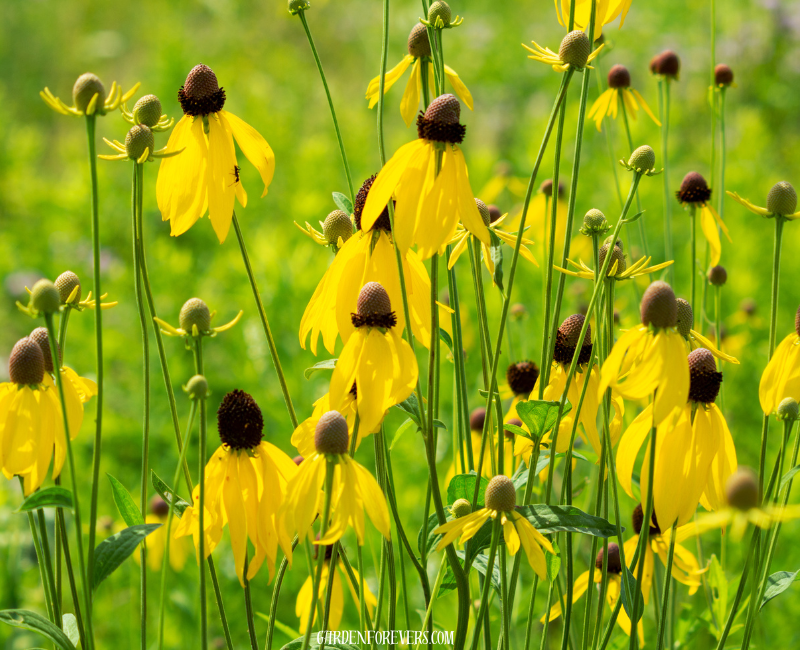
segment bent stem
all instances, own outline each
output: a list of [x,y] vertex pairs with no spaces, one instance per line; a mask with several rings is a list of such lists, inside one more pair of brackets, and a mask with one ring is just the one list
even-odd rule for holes
[[243,260],[262,324],[269,348],[271,357],[275,368],[289,415],[294,429],[298,427],[298,420],[291,400],[275,342],[269,324],[263,303],[261,299],[237,216],[234,210],[232,219]]
[[[626,108],[624,102],[620,102],[620,109],[622,113],[630,152],[634,150],[632,137],[629,124]],[[640,218],[638,221],[639,227],[639,232],[645,257],[649,257],[649,248],[646,231],[645,220]],[[636,199],[637,203],[637,212],[642,213],[641,201],[637,191]]]

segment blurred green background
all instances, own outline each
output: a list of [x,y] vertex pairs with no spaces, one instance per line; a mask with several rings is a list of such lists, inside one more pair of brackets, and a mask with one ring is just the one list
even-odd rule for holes
[[[239,1],[100,3],[84,0],[5,3],[0,35],[0,359],[36,325],[14,307],[35,280],[73,270],[91,290],[90,196],[83,120],[54,114],[37,95],[46,86],[68,103],[74,78],[87,70],[127,88],[141,80],[140,94],[157,93],[170,116],[181,117],[176,94],[190,68],[201,62],[213,67],[228,96],[226,107],[259,130],[274,148],[277,168],[268,196],[261,200],[258,173],[245,161],[240,165],[251,203],[239,215],[298,415],[306,418],[329,378],[322,372],[305,381],[302,371],[319,360],[298,345],[299,318],[332,256],[298,231],[291,222],[318,224],[334,208],[331,191],[348,192],[324,95],[300,21],[287,13],[285,3]],[[548,67],[528,60],[520,44],[533,39],[556,50],[564,33],[548,0],[519,4],[461,0],[451,4],[465,24],[445,34],[445,61],[458,72],[475,97],[475,112],[461,112],[469,131],[464,146],[475,195],[503,168],[520,179],[528,176],[560,78]],[[763,206],[767,190],[778,180],[797,182],[800,7],[788,0],[728,0],[717,15],[717,58],[734,69],[738,86],[727,91],[727,187]],[[157,164],[146,165],[144,208],[148,260],[159,316],[175,324],[181,304],[193,295],[204,298],[222,324],[244,309],[242,323],[206,344],[206,371],[213,393],[209,406],[210,432],[215,409],[226,392],[238,387],[252,393],[264,411],[266,438],[292,455],[290,426],[233,233],[221,247],[205,218],[179,239],[171,239],[154,203]],[[121,305],[104,313],[106,392],[100,513],[120,523],[104,473],[116,476],[138,501],[141,452],[142,370],[131,261],[130,162],[99,162],[104,290]],[[672,84],[670,186],[676,190],[684,173],[695,169],[710,179],[710,11],[709,2],[634,3],[623,28],[607,27],[607,51],[598,63],[603,89],[610,64],[628,65],[634,85],[657,112],[657,84],[648,71],[649,58],[666,48],[676,49],[683,63],[679,82]],[[766,363],[773,225],[727,199],[724,213],[734,244],[723,241],[725,344],[743,363],[725,368],[724,407],[742,464],[757,465],[761,413],[757,398],[758,379]],[[379,169],[375,110],[368,110],[363,92],[380,67],[382,2],[320,0],[306,13],[328,76],[356,184]],[[0,492],[0,605],[46,612],[27,523],[15,510],[21,499],[16,483],[3,482]],[[100,647],[132,647],[138,643],[138,570],[129,560],[96,593],[95,627]],[[590,207],[601,208],[614,223],[619,209],[605,136],[586,122],[575,224]],[[413,541],[421,522],[427,472],[421,438],[408,431],[391,450],[404,523]],[[169,578],[167,648],[197,648],[197,571],[192,562]],[[542,271],[521,260],[513,300],[526,306],[529,318],[510,324],[518,354],[539,361]],[[151,466],[160,476],[171,477],[177,457],[157,356],[153,347]],[[798,645],[798,600],[789,592],[763,610],[755,640],[759,647]],[[786,227],[777,340],[789,333],[800,297],[797,225]],[[471,408],[480,405],[481,370],[467,256],[458,263],[468,358]],[[247,643],[242,595],[226,541],[215,552],[237,648]],[[87,377],[94,374],[93,315],[86,312],[72,316],[65,362]],[[643,179],[640,190],[654,263],[663,260],[663,198],[661,177]],[[404,56],[407,34],[421,13],[420,2],[391,2],[389,68]],[[677,293],[689,298],[689,216],[672,198]],[[414,137],[398,115],[406,76],[386,96],[387,151],[391,152]],[[77,446],[85,521],[88,514],[94,403],[90,403]],[[191,357],[179,339],[165,339],[183,421],[189,404],[179,387],[192,375]],[[278,621],[297,630],[293,602],[308,572],[301,553],[284,583]],[[577,82],[569,93],[561,178],[569,182],[579,90]],[[790,523],[782,537],[772,570],[796,570],[800,554],[791,540],[798,526]],[[524,564],[511,646],[522,643],[531,573]],[[652,144],[662,165],[659,129],[642,114],[632,125],[634,144]],[[128,126],[116,112],[98,120],[98,153],[107,153],[100,137],[123,140]],[[636,294],[629,282],[617,290],[623,327],[638,322]],[[702,590],[689,600],[684,586],[677,586],[686,627],[706,608]],[[564,317],[587,300],[585,281],[568,279]],[[266,614],[272,589],[264,569],[253,583],[255,609]],[[377,591],[378,537],[372,529],[366,551],[367,581]],[[452,365],[443,364],[442,420],[452,424]],[[3,648],[26,648],[42,640],[0,626]],[[422,597],[408,562],[412,629],[420,629]],[[629,155],[621,121],[610,124],[615,159]],[[452,631],[452,593],[437,607],[437,625]],[[159,573],[150,573],[150,632],[155,630]],[[683,647],[709,648],[713,640],[702,623]],[[741,562],[737,545],[729,542],[728,577],[736,583]],[[359,614],[347,594],[343,629],[356,629]],[[494,200],[504,212],[517,209],[520,199],[506,191]],[[442,479],[453,457],[447,434],[440,445]],[[496,332],[500,300],[489,290],[492,333]],[[221,634],[214,605],[209,605],[211,633]],[[552,144],[536,185],[552,170]],[[580,572],[592,560],[584,543],[577,565]],[[632,232],[628,259],[638,258],[638,234]],[[752,298],[755,314],[745,318],[739,304]],[[533,229],[536,257],[542,262],[541,236]],[[390,434],[404,419],[393,412],[388,421]],[[706,540],[705,556],[719,552],[715,539]],[[644,622],[650,639],[654,631],[651,607]],[[371,444],[358,457],[372,468]],[[593,475],[585,464],[578,464],[579,480]],[[770,459],[777,449],[777,425],[773,425]],[[623,193],[631,177],[618,167]],[[278,629],[276,648],[291,638]],[[255,621],[262,644],[266,621]],[[348,535],[345,544],[353,558],[355,541]],[[625,520],[634,503],[623,497]],[[189,452],[191,467],[198,467],[195,448]],[[589,489],[577,501],[584,508]]]

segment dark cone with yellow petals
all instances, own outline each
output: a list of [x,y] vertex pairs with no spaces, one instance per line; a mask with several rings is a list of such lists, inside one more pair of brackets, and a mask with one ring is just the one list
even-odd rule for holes
[[515,396],[528,396],[533,389],[540,374],[540,371],[537,365],[531,361],[526,360],[512,364],[507,368],[506,378],[510,388]]
[[351,315],[351,320],[354,327],[377,327],[385,329],[393,327],[397,324],[396,314],[392,311],[391,302],[388,294],[381,284],[377,282],[368,282],[361,289],[357,303],[357,313]]
[[443,94],[432,101],[425,112],[421,112],[417,119],[418,137],[425,140],[457,144],[463,141],[467,128],[459,123],[460,115],[460,103],[454,94]]
[[721,63],[715,66],[714,72],[715,84],[718,86],[730,86],[734,80],[734,74],[731,68],[727,64]]
[[9,377],[12,382],[19,385],[35,385],[41,383],[44,377],[45,367],[44,356],[40,345],[35,341],[27,337],[17,342],[11,352],[9,359]]
[[688,355],[688,363],[690,371],[690,379],[689,400],[705,404],[713,403],[719,393],[723,377],[721,372],[717,372],[715,358],[709,350],[699,347]]
[[179,101],[185,115],[194,116],[206,115],[220,111],[224,105],[226,97],[224,89],[220,87],[215,73],[207,65],[199,64],[192,69],[188,75],[184,84],[178,92]]
[[[625,256],[620,246],[615,245],[611,253],[612,257],[611,261],[609,263],[608,272],[610,276],[615,260],[617,264],[614,273],[615,276],[623,273],[626,269],[626,261]],[[601,270],[604,263],[610,247],[610,243],[606,243],[599,249],[598,256],[598,263]]]
[[697,172],[693,171],[686,174],[676,195],[680,202],[684,204],[693,204],[700,205],[704,204],[710,199],[712,191],[703,176]]
[[659,329],[664,329],[676,326],[678,317],[678,305],[673,291],[670,285],[662,281],[655,281],[646,289],[641,302],[641,318],[643,324]]
[[[632,515],[632,521],[635,534],[640,534],[643,526],[644,518],[644,514],[642,505],[640,502],[634,509]],[[655,512],[652,512],[651,522],[649,530],[649,535],[652,537],[656,535],[660,535],[662,531],[659,527]]]
[[[585,316],[582,314],[575,314],[565,319],[557,330],[554,357],[555,361],[564,365],[571,364],[578,342],[581,330],[585,321]],[[592,355],[591,326],[588,326],[582,347],[579,354],[578,363],[582,365],[589,362]]]
[[315,443],[316,449],[320,454],[335,455],[342,455],[348,452],[349,435],[346,419],[337,411],[328,411],[320,417],[315,429]]
[[631,84],[631,78],[628,70],[625,66],[617,64],[617,65],[612,66],[608,74],[608,84],[610,88],[617,89],[628,88]]
[[[355,224],[358,230],[361,230],[361,217],[367,200],[368,194],[377,176],[373,175],[363,183],[356,196],[353,210]],[[372,230],[382,230],[388,233],[391,233],[391,222],[388,211],[388,206],[386,206],[381,213],[373,225]]]
[[516,490],[512,481],[509,477],[502,475],[498,475],[491,479],[485,491],[485,504],[488,509],[503,512],[512,512],[516,505]]
[[408,53],[415,58],[419,58],[425,56],[430,57],[432,53],[426,26],[418,22],[412,29],[408,38]]
[[222,443],[235,450],[252,449],[259,445],[263,436],[263,416],[260,408],[252,396],[241,390],[237,389],[226,394],[217,412],[218,431]]
[[[617,543],[610,542],[607,549],[608,554],[607,565],[607,572],[613,574],[620,574],[622,570],[619,547]],[[603,549],[601,548],[596,557],[595,565],[596,569],[602,569],[604,557]]]

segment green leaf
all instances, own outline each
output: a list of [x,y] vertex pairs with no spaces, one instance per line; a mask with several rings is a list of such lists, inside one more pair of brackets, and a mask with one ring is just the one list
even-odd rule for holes
[[428,554],[433,550],[440,539],[441,539],[442,535],[434,534],[432,531],[439,525],[438,521],[438,517],[436,513],[430,514],[426,523],[420,530],[418,534],[418,548],[420,552],[420,558],[422,555],[422,550],[423,542],[427,537],[427,550]]
[[62,628],[74,646],[78,647],[80,640],[80,636],[75,615],[71,613],[66,613],[62,615]]
[[335,366],[338,359],[326,359],[315,364],[304,371],[304,377],[308,380],[311,376],[317,372],[327,370],[333,370]]
[[553,541],[552,545],[556,554],[545,552],[547,578],[550,583],[554,582],[556,579],[560,570],[561,564],[561,560],[559,554],[560,549],[559,548],[555,541]]
[[[645,608],[640,588],[635,578],[628,567],[626,565],[623,569],[627,575],[630,585],[632,585],[633,592],[638,598],[637,618],[633,623],[638,623],[642,616]],[[624,577],[621,580],[621,597],[624,609],[629,618],[631,618],[633,602],[629,597],[626,587],[626,581]]]
[[503,263],[502,242],[493,230],[489,230],[491,242],[490,249],[490,257],[494,264],[493,280],[503,294],[504,293],[503,280]]
[[625,224],[629,224],[634,222],[641,218],[645,212],[646,211],[641,211],[630,217],[624,219],[623,221]]
[[94,557],[93,590],[128,558],[145,537],[159,528],[162,524],[142,524],[129,527],[107,538],[96,547]]
[[116,478],[109,474],[107,474],[112,486],[112,494],[116,505],[120,514],[125,522],[129,526],[140,525],[145,523],[141,512],[126,489]]
[[339,192],[332,192],[332,197],[334,202],[337,206],[348,215],[353,214],[353,205],[349,198],[345,195]]
[[505,423],[503,426],[504,430],[512,433],[516,435],[520,435],[527,438],[531,438],[530,437],[529,433],[520,427],[516,425]]
[[75,650],[75,646],[64,632],[44,617],[32,611],[20,609],[7,609],[0,611],[0,622],[4,623],[12,627],[29,630],[38,634],[50,640],[55,646],[61,650]]
[[616,527],[605,519],[588,514],[573,506],[562,506],[530,505],[517,507],[516,511],[527,519],[540,533],[545,534],[560,532],[571,532],[585,534],[603,538],[616,537]]
[[[716,556],[712,555],[709,563],[708,580],[711,598],[711,607],[714,614],[714,619],[722,626],[727,618],[728,590],[728,583],[724,572]],[[717,639],[721,633],[721,630],[717,629]]]
[[151,469],[151,483],[158,494],[169,504],[174,500],[173,512],[179,519],[190,504],[178,495],[174,494],[173,490],[165,482],[161,480],[155,472]]
[[408,414],[417,426],[420,426],[420,411],[418,402],[415,394],[412,394],[405,400],[395,406]]
[[778,492],[782,491],[786,484],[793,479],[796,474],[800,471],[800,465],[797,465],[786,472],[781,481]]
[[404,433],[409,429],[415,425],[414,421],[409,417],[402,425],[396,430],[391,442],[389,449],[392,450],[397,442]]
[[791,586],[794,582],[798,580],[798,574],[800,570],[791,573],[787,571],[781,571],[774,573],[767,578],[767,585],[762,602],[761,601],[760,609],[764,607],[768,602],[782,593]]
[[[552,401],[528,400],[517,405],[517,412],[521,420],[527,425],[531,433],[528,434],[524,432],[521,434],[535,441],[541,439],[542,436],[554,427],[558,416],[559,402]],[[572,406],[566,403],[562,412],[562,417],[568,413]]]
[[442,328],[439,328],[439,336],[442,342],[447,346],[451,353],[451,354],[455,354],[452,340],[448,332]]
[[60,486],[52,486],[35,492],[25,499],[16,512],[25,512],[46,507],[57,507],[69,509],[73,507],[72,495],[70,491]]
[[[447,490],[447,496],[448,504],[452,505],[457,500],[462,498],[467,500],[472,503],[477,475],[473,472],[468,474],[462,474],[454,476],[449,483]],[[484,501],[485,489],[489,482],[487,478],[482,476],[479,489],[477,505],[483,508]]]

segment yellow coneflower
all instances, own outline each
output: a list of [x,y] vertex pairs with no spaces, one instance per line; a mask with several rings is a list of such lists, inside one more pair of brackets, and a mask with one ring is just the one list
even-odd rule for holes
[[[499,228],[508,215],[498,215],[494,220],[488,206],[481,199],[475,198],[475,202],[484,224],[497,239],[497,244],[504,242],[512,247],[516,246],[516,236],[505,232]],[[448,261],[448,269],[451,269],[472,240],[473,236],[468,230],[459,227],[449,244],[455,244]],[[492,254],[491,246],[481,242],[482,256],[486,267],[494,281],[495,263]],[[533,241],[523,238],[520,247],[520,255],[538,267],[537,261],[527,246],[533,245]]]
[[332,375],[329,393],[331,404],[342,404],[347,394],[356,386],[356,406],[362,426],[369,433],[378,427],[388,409],[408,398],[417,383],[418,375],[417,361],[409,344],[401,336],[388,294],[378,282],[369,282],[362,287],[358,300],[356,313],[352,313],[352,323],[356,329],[343,348]]
[[[344,609],[344,592],[342,586],[342,578],[348,587],[354,601],[357,605],[361,602],[356,591],[342,568],[342,563],[338,555],[336,565],[340,571],[331,571],[331,560],[333,545],[326,545],[325,550],[325,560],[323,565],[319,587],[319,594],[326,594],[329,577],[333,580],[330,605],[330,610],[327,629],[335,631],[339,629]],[[314,603],[312,577],[308,576],[298,593],[295,610],[295,614],[299,617],[300,633],[304,634],[306,630]],[[377,604],[377,599],[364,581],[364,599],[368,611],[371,616]],[[357,584],[361,584],[360,576],[356,570],[352,568]],[[313,613],[312,625],[316,621],[317,611]],[[320,547],[315,547],[315,560]]]
[[50,108],[64,115],[85,116],[103,115],[110,111],[116,110],[119,106],[130,99],[139,87],[141,83],[137,83],[125,94],[116,82],[112,82],[111,88],[107,96],[102,81],[95,75],[91,73],[84,73],[75,82],[72,93],[73,99],[73,106],[68,106],[58,98],[46,87],[40,92],[40,96]]
[[[263,440],[263,416],[255,400],[244,391],[234,390],[226,395],[217,412],[218,430],[222,444],[215,452],[205,467],[205,531],[204,550],[206,558],[212,553],[221,539],[224,526],[228,525],[237,575],[243,587],[248,538],[256,551],[248,563],[247,579],[252,580],[266,559],[271,580],[274,572],[279,541],[287,558],[291,561],[291,543],[278,535],[276,520],[278,510],[287,498],[288,484],[297,476],[297,466],[290,457],[273,445]],[[197,485],[192,496],[192,505],[186,508],[174,533],[175,538],[192,535],[196,550],[199,549],[199,510],[200,486]]]
[[474,200],[464,156],[458,145],[463,139],[467,128],[459,123],[460,104],[453,94],[445,94],[433,100],[426,111],[417,118],[418,139],[401,147],[380,171],[369,193],[362,216],[362,228],[368,230],[373,228],[392,196],[396,199],[393,236],[396,244],[403,253],[416,242],[420,258],[425,259],[442,252],[455,233],[459,222],[485,245],[491,245],[489,230],[484,224]]
[[343,247],[344,243],[352,237],[353,233],[353,223],[349,215],[343,211],[338,209],[329,213],[323,222],[319,222],[322,228],[322,232],[318,231],[307,222],[305,224],[305,228],[296,222],[294,222],[299,230],[311,238],[317,244],[331,248],[334,254],[338,254],[339,250]]
[[532,53],[528,58],[550,66],[557,72],[566,72],[569,68],[580,69],[585,68],[594,69],[587,64],[596,58],[605,45],[601,45],[592,52],[591,44],[586,34],[580,30],[575,30],[570,32],[563,38],[557,53],[532,41],[534,48],[521,44],[525,49]]
[[320,418],[315,428],[315,451],[301,462],[297,474],[287,487],[286,497],[279,514],[279,533],[284,541],[289,543],[294,532],[301,541],[312,537],[312,525],[321,510],[321,492],[328,471],[333,472],[332,489],[330,494],[326,495],[330,500],[329,523],[324,536],[316,540],[314,544],[331,544],[341,539],[349,525],[354,529],[359,546],[364,544],[364,511],[385,539],[390,539],[390,524],[388,510],[384,496],[377,482],[367,469],[348,456],[349,435],[346,419],[336,411],[329,411]]
[[465,516],[454,519],[436,528],[433,532],[443,535],[435,550],[440,551],[460,537],[461,544],[465,544],[476,534],[488,519],[496,520],[499,516],[507,551],[514,556],[521,546],[525,552],[529,563],[541,580],[546,579],[546,561],[542,548],[555,555],[555,551],[549,541],[523,516],[516,511],[516,493],[513,482],[507,476],[497,475],[488,483],[485,493],[485,507]]
[[219,85],[216,75],[207,65],[199,64],[191,70],[178,94],[184,115],[172,131],[167,146],[170,151],[184,149],[179,157],[162,159],[156,186],[157,202],[163,220],[170,221],[171,236],[180,236],[208,211],[211,223],[221,244],[226,238],[232,221],[235,197],[244,208],[247,202],[247,196],[239,177],[239,168],[234,147],[234,138],[243,154],[259,172],[264,185],[262,197],[266,195],[273,176],[275,164],[273,151],[263,137],[255,129],[233,114],[223,110],[226,97],[225,92]]
[[761,505],[757,477],[750,468],[740,467],[728,480],[725,489],[725,506],[715,512],[701,515],[696,522],[687,527],[692,535],[699,535],[714,529],[724,529],[730,526],[732,538],[737,541],[741,540],[749,524],[768,530],[773,524],[800,518],[800,505],[783,506],[770,504]]
[[[364,284],[371,281],[378,282],[385,288],[393,305],[402,305],[402,294],[388,211],[385,204],[379,218],[368,228],[363,227],[362,215],[373,188],[376,177],[372,176],[365,181],[356,196],[353,215],[357,232],[345,241],[317,287],[304,312],[299,329],[300,345],[305,349],[308,337],[312,353],[316,355],[319,335],[321,334],[325,348],[333,355],[337,337],[346,343],[355,330],[350,317],[356,309],[359,293]],[[430,278],[416,251],[408,250],[402,256],[412,333],[419,342],[427,348],[430,344]],[[398,325],[402,331],[406,326],[404,309],[397,312]]]
[[608,82],[609,88],[604,91],[593,104],[588,113],[587,117],[594,120],[598,131],[601,130],[603,119],[608,116],[616,120],[621,100],[625,108],[632,119],[636,119],[640,104],[642,109],[653,121],[659,128],[662,124],[655,116],[639,92],[631,87],[631,78],[628,69],[624,66],[618,64],[611,67],[608,76]]
[[[608,544],[607,567],[606,601],[613,612],[621,595],[622,567],[619,548],[618,544],[612,542]],[[602,567],[604,560],[604,553],[602,547],[596,556],[594,569],[582,573],[575,581],[573,588],[573,603],[578,601],[586,592],[590,585],[590,577],[593,582],[599,585],[602,581]],[[617,619],[617,623],[624,632],[630,637],[632,628],[630,619],[624,609],[620,608]],[[560,602],[556,602],[551,608],[548,614],[543,615],[540,620],[541,623],[554,620],[561,616],[562,610]],[[640,620],[637,627],[640,646],[644,643],[643,625]],[[644,592],[645,603],[649,595]]]
[[656,281],[650,285],[643,295],[641,306],[642,323],[624,333],[616,343],[601,370],[598,398],[602,399],[603,394],[610,385],[623,399],[642,400],[655,393],[653,405],[653,427],[659,424],[682,409],[686,403],[689,391],[689,371],[683,339],[677,331],[678,305],[672,288],[666,282]]
[[[434,76],[431,49],[426,26],[418,22],[412,29],[409,35],[407,47],[409,52],[396,66],[386,73],[384,80],[384,93],[388,91],[400,78],[411,65],[411,73],[402,98],[400,106],[401,114],[407,127],[411,125],[418,110],[422,88],[422,70],[424,65],[428,67],[428,77],[430,88],[433,93],[433,80]],[[446,76],[459,98],[466,104],[469,109],[473,111],[473,99],[470,92],[453,69],[445,65],[444,68]],[[367,90],[366,97],[369,101],[369,108],[373,108],[378,102],[380,94],[380,75],[371,80]]]
[[[601,36],[603,26],[612,22],[621,15],[619,28],[622,27],[633,0],[595,0],[596,4],[595,13],[595,31],[593,40],[597,40]],[[588,28],[591,16],[592,0],[575,0],[574,22],[576,27],[583,29]],[[568,25],[571,9],[571,0],[555,0],[558,21],[563,27]]]
[[57,277],[54,283],[59,293],[61,302],[68,309],[74,309],[81,312],[85,309],[94,309],[98,307],[104,310],[118,305],[117,301],[104,303],[99,301],[104,300],[108,295],[107,293],[100,296],[99,299],[93,299],[91,290],[82,300],[82,291],[79,277],[73,271],[65,271]]
[[757,206],[748,200],[741,197],[736,192],[726,191],[729,196],[755,214],[768,218],[782,217],[783,219],[794,220],[800,218],[800,211],[797,211],[797,195],[795,190],[791,184],[785,181],[780,181],[771,188],[767,196],[766,207],[761,207]]
[[728,229],[717,212],[709,202],[712,191],[708,186],[703,176],[697,172],[689,172],[684,178],[676,195],[681,204],[691,206],[695,209],[700,208],[701,229],[709,245],[711,266],[715,266],[719,263],[721,255],[721,244],[718,227],[723,231],[730,243],[731,241]]
[[759,398],[762,409],[765,414],[770,414],[774,412],[782,400],[788,397],[800,400],[800,308],[799,306],[795,316],[795,331],[782,340],[776,349],[762,375],[759,386]]
[[[619,281],[636,278],[654,273],[673,264],[672,260],[651,266],[649,265],[653,257],[643,257],[628,267],[626,257],[623,251],[623,241],[618,239],[612,248],[610,242],[603,244],[599,250],[599,266],[602,267],[611,249],[612,260],[606,276]],[[594,280],[595,271],[580,259],[577,263],[568,258],[567,262],[576,270],[562,268],[554,265],[554,269],[571,276],[586,279]]]
[[[722,381],[722,373],[717,372],[713,355],[706,349],[697,349],[688,356],[691,377],[688,401],[674,422],[664,421],[658,426],[655,449],[654,472],[652,479],[654,512],[657,520],[668,527],[684,525],[691,519],[699,502],[708,509],[720,508],[725,483],[738,466],[733,440],[722,413],[714,403]],[[632,477],[635,461],[653,426],[653,408],[649,404],[623,434],[617,453],[616,467],[620,484],[627,494],[633,498]],[[647,499],[648,487],[650,483],[650,450],[648,446],[643,462],[639,484],[643,502]]]
[[[314,409],[311,416],[299,424],[292,434],[291,444],[296,447],[301,456],[307,457],[313,454],[315,450],[315,444],[314,439],[316,426],[320,418],[326,413],[333,410],[337,411],[346,418],[348,425],[348,432],[352,436],[357,412],[357,406],[356,402],[357,388],[354,384],[350,391],[346,393],[340,404],[331,404],[330,394],[326,393],[313,404]],[[355,446],[358,448],[365,437],[374,431],[367,430],[365,426],[359,424],[358,439]]]
[[702,348],[711,352],[715,357],[734,364],[739,364],[738,359],[721,351],[714,345],[712,341],[698,332],[692,329],[693,319],[693,311],[689,302],[682,298],[678,298],[678,320],[677,327],[678,331],[683,337],[688,345],[690,351]]
[[210,311],[206,303],[201,298],[193,297],[184,303],[179,314],[179,327],[176,328],[160,318],[154,318],[163,333],[169,336],[177,336],[185,338],[210,337],[215,337],[218,333],[226,331],[236,325],[241,318],[243,311],[239,311],[233,319],[224,325],[212,327],[211,322],[217,312]]

